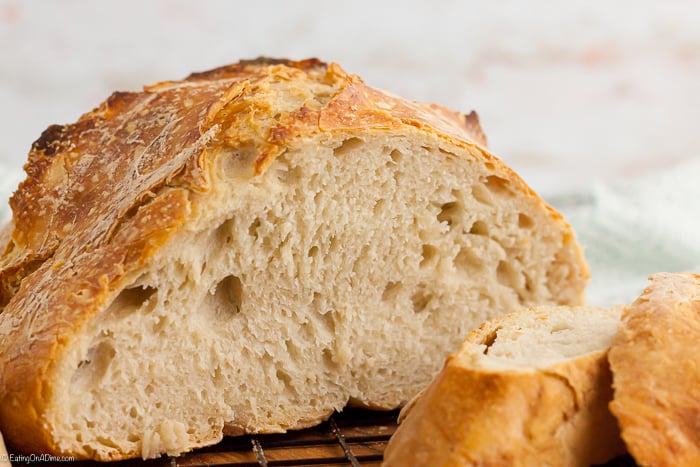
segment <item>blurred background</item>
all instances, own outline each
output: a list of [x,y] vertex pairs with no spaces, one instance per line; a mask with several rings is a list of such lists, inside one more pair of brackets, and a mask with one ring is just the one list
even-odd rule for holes
[[640,288],[646,275],[657,270],[700,268],[700,248],[694,244],[700,220],[700,198],[693,179],[700,178],[700,3],[696,0],[583,1],[400,1],[216,1],[150,0],[92,1],[0,0],[0,178],[1,214],[8,218],[5,200],[22,177],[21,168],[31,144],[49,124],[71,122],[100,103],[114,90],[137,90],[146,83],[183,77],[190,73],[261,55],[299,59],[313,56],[337,62],[372,85],[414,100],[434,102],[466,112],[476,109],[488,137],[490,148],[546,199],[564,211],[578,231],[594,271],[593,301],[626,300],[632,292],[606,292],[609,280],[630,281],[630,290]]

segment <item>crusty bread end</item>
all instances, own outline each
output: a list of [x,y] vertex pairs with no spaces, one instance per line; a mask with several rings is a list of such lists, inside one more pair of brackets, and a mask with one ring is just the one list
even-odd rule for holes
[[427,390],[411,406],[385,452],[385,466],[521,466],[544,465],[587,466],[605,462],[625,452],[616,422],[608,408],[612,393],[612,378],[606,357],[609,345],[617,328],[622,308],[540,307],[489,321],[469,335],[459,351],[448,359],[443,370]]
[[611,410],[619,421],[623,438],[630,452],[640,465],[665,467],[700,466],[700,275],[688,273],[660,273],[652,276],[650,285],[644,292],[623,314],[623,324],[614,339],[609,358],[614,377],[614,399],[611,404]]

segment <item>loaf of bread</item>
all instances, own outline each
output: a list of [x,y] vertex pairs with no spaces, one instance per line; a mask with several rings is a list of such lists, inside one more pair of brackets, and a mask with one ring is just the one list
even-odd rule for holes
[[608,408],[612,393],[612,379],[606,356],[620,319],[621,307],[599,308],[573,307],[538,307],[491,320],[469,334],[459,351],[448,358],[443,370],[425,392],[402,412],[402,422],[385,451],[385,466],[587,466],[605,462],[625,452],[616,423]]
[[610,407],[619,422],[623,438],[630,452],[640,465],[660,467],[700,467],[700,275],[687,273],[683,274],[657,274],[652,277],[652,283],[623,315],[623,324],[614,339],[609,358],[614,377],[614,398]]
[[475,114],[463,115],[435,105],[410,102],[371,87],[336,65],[316,61],[256,60],[195,74],[184,80],[146,86],[143,92],[118,93],[74,124],[49,127],[30,150],[26,178],[12,198],[13,222],[0,236],[6,240],[0,264],[0,424],[9,443],[21,451],[72,455],[79,459],[107,460],[175,454],[218,442],[224,434],[280,432],[315,425],[348,404],[386,409],[400,406],[431,381],[445,357],[472,327],[507,310],[534,304],[581,304],[588,271],[571,227],[488,150]]

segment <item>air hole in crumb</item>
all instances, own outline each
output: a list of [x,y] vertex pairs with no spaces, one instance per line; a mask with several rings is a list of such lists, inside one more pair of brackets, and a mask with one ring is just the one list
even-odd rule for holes
[[492,195],[489,191],[484,185],[480,184],[475,184],[471,189],[471,193],[475,200],[484,205],[491,206],[493,203]]
[[318,246],[313,246],[308,250],[307,255],[307,256],[312,258],[316,256],[317,255],[319,250]]
[[336,323],[335,317],[336,313],[335,310],[326,308],[325,310],[321,309],[320,311],[322,319],[318,322],[332,335],[335,335]]
[[485,222],[481,221],[476,221],[471,227],[469,233],[471,234],[483,236],[488,236],[489,234],[489,230],[488,226]]
[[108,438],[101,436],[97,436],[96,438],[97,442],[101,444],[110,448],[119,449],[120,447],[116,442],[109,438]]
[[314,198],[314,204],[317,206],[321,206],[325,204],[324,200],[325,196],[323,191],[321,190],[320,190],[315,193]]
[[532,218],[525,214],[521,213],[518,216],[518,225],[520,228],[529,229],[533,227],[534,226],[534,222]]
[[394,301],[397,297],[401,291],[402,287],[402,282],[388,282],[384,289],[381,297],[383,301]]
[[499,194],[510,193],[510,190],[508,188],[509,182],[505,179],[495,175],[492,175],[485,178],[485,185],[491,192],[495,194]]
[[313,295],[311,304],[313,308],[318,308],[322,307],[323,303],[323,298],[321,294],[317,292],[314,292]]
[[411,296],[411,300],[414,312],[417,313],[423,312],[427,307],[432,298],[430,294],[426,293],[425,290],[420,289]]
[[496,273],[498,282],[508,287],[518,290],[520,285],[520,275],[518,271],[509,263],[505,261],[501,260],[498,265]]
[[441,154],[446,156],[449,158],[457,158],[458,156],[453,152],[448,150],[441,147],[439,147],[438,150]]
[[329,253],[333,253],[337,252],[340,248],[339,242],[337,240],[335,236],[331,236],[329,240],[329,247],[328,249]]
[[483,293],[479,293],[478,301],[484,304],[489,307],[493,307],[494,305],[494,299],[490,296]]
[[127,438],[128,441],[134,443],[141,441],[141,437],[137,435],[133,434],[129,434]]
[[217,307],[221,312],[231,314],[237,313],[240,311],[242,303],[242,284],[241,279],[233,275],[229,275],[218,283],[214,292],[214,297],[217,304]]
[[447,225],[451,227],[458,220],[461,206],[457,201],[445,203],[441,206],[440,211],[437,216],[438,221],[447,223]]
[[137,418],[138,416],[138,412],[136,408],[135,407],[131,407],[129,411],[129,416],[132,418]]
[[422,245],[422,258],[419,266],[422,268],[427,266],[432,263],[432,260],[436,257],[438,250],[435,246],[427,244]]
[[250,225],[248,229],[248,232],[250,236],[257,240],[259,237],[259,229],[261,225],[261,220],[257,217]]
[[217,241],[221,244],[228,245],[233,242],[233,232],[235,225],[235,219],[228,219],[219,226],[216,230],[215,236]]
[[550,333],[553,334],[572,330],[572,327],[564,323],[559,324],[555,325],[550,329]]
[[482,344],[486,346],[483,353],[485,355],[487,355],[490,349],[490,348],[495,342],[498,336],[498,331],[502,328],[498,327],[490,332],[488,334],[484,339],[482,343]]
[[353,261],[352,268],[352,276],[359,277],[365,275],[367,270],[369,257],[368,253],[370,246],[366,244],[362,246],[360,251]]
[[391,151],[389,155],[392,162],[396,164],[400,162],[403,157],[403,153],[400,151],[396,149],[395,149]]
[[78,380],[87,385],[97,384],[106,374],[110,364],[117,352],[109,341],[102,341],[90,347],[84,359],[80,361],[73,377],[74,380]]
[[150,301],[151,297],[157,292],[157,289],[149,286],[137,286],[139,287],[127,288],[122,290],[110,306],[109,309],[114,311],[128,309],[134,310],[139,309]]
[[362,139],[356,138],[349,138],[342,142],[342,144],[334,149],[333,152],[335,156],[340,157],[345,155],[349,152],[353,151],[360,147],[363,143]]
[[286,387],[291,388],[292,386],[292,380],[289,374],[283,370],[279,369],[276,372],[276,377],[279,381],[283,382]]
[[294,184],[298,182],[302,177],[302,170],[298,166],[294,166],[290,167],[285,164],[279,166],[276,172],[277,177],[280,182],[288,184]]
[[331,350],[327,348],[324,348],[322,352],[323,360],[326,367],[331,367],[335,366],[334,363],[333,355]]
[[375,216],[379,216],[383,214],[385,211],[386,200],[384,199],[379,199],[378,201],[377,199],[373,208],[373,213]]
[[454,266],[459,270],[465,273],[470,274],[475,274],[479,272],[482,268],[482,261],[479,256],[474,253],[468,248],[461,248],[454,260]]

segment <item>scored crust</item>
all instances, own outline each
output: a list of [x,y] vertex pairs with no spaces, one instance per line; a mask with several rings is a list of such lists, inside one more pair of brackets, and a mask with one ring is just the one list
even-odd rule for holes
[[651,276],[651,284],[623,315],[623,323],[614,339],[608,356],[613,373],[614,397],[610,409],[619,421],[623,438],[630,452],[640,465],[667,466],[700,466],[700,275],[687,273],[662,273]]
[[[23,449],[59,451],[41,418],[52,392],[57,360],[85,325],[129,283],[133,283],[143,267],[187,220],[192,211],[191,193],[205,193],[211,188],[207,155],[221,147],[248,144],[256,146],[255,174],[263,174],[290,141],[313,134],[359,130],[380,132],[405,127],[419,128],[457,146],[509,177],[512,189],[538,201],[564,233],[578,267],[576,280],[584,284],[588,273],[568,223],[555,211],[540,200],[520,178],[484,148],[485,139],[475,114],[463,115],[439,106],[409,102],[365,85],[359,77],[348,74],[337,65],[312,59],[298,62],[271,60],[248,61],[193,75],[181,81],[160,83],[145,87],[143,92],[114,93],[107,101],[74,124],[49,127],[32,147],[26,167],[27,177],[10,201],[13,212],[11,231],[0,262],[0,362],[4,370],[0,376],[0,421],[10,441],[22,442]],[[272,82],[285,81],[314,89],[320,83],[334,90],[329,95],[316,94],[314,102],[291,110],[278,101]],[[239,132],[221,132],[223,128],[239,128]]]

